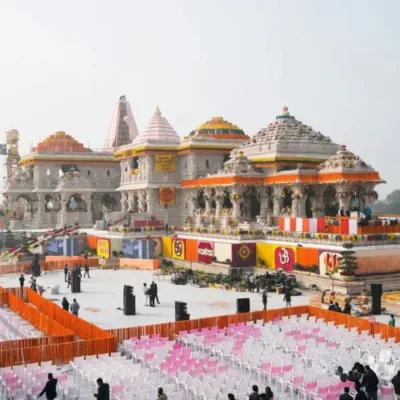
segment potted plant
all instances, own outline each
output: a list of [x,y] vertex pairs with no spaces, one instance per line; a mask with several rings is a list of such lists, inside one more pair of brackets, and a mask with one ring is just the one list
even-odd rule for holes
[[340,273],[340,278],[345,281],[350,281],[354,280],[355,276],[355,271],[359,268],[356,256],[354,256],[355,252],[353,250],[353,243],[344,243],[343,246],[344,250],[341,253],[341,258],[339,267]]

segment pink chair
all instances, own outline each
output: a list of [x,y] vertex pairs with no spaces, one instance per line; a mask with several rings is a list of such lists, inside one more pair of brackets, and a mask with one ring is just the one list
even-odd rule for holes
[[317,386],[317,384],[314,380],[313,382],[306,382],[303,387],[298,388],[299,394],[301,394],[305,400],[311,395]]
[[337,400],[339,396],[339,394],[337,393],[328,393],[327,397],[326,395],[326,400]]
[[394,391],[393,387],[390,387],[382,385],[380,388],[380,399],[383,400],[393,400],[394,398]]
[[292,399],[294,398],[294,392],[295,390],[299,390],[302,386],[302,384],[304,380],[304,376],[294,376],[290,382],[287,382],[288,389],[291,391]]
[[313,397],[320,399],[326,399],[327,396],[329,391],[329,385],[325,385],[327,386],[323,386],[317,387],[315,392],[311,394],[314,396]]
[[173,346],[173,350],[177,350],[182,348],[182,343],[175,343]]
[[224,364],[225,365],[221,365],[217,367],[216,373],[218,374],[222,374],[227,372],[228,370],[228,365]]
[[119,395],[122,394],[123,390],[124,390],[124,386],[122,385],[116,385],[118,386],[113,386],[111,389],[111,396],[114,397]]

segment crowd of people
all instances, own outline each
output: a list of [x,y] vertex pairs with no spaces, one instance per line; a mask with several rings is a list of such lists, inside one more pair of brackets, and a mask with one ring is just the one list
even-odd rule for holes
[[161,304],[160,303],[158,296],[158,288],[157,284],[153,281],[152,282],[149,286],[145,283],[143,285],[143,291],[145,298],[145,306],[155,307],[155,301],[157,301],[157,304]]
[[64,298],[63,296],[62,303],[62,307],[65,311],[69,312],[69,309],[73,315],[78,316],[79,314],[80,305],[79,304],[76,299],[73,299],[73,302],[70,304],[65,296]]
[[[76,263],[75,263],[74,267],[70,269],[67,264],[64,267],[64,277],[68,289],[71,285],[72,279],[72,271],[76,271],[80,279],[82,279],[82,270],[80,266]],[[84,266],[84,273],[83,278],[88,277],[86,278],[91,278],[90,276],[88,263],[86,262]]]

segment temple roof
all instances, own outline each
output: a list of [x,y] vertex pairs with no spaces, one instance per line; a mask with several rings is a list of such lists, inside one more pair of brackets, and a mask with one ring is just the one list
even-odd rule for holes
[[219,138],[224,139],[224,138],[233,139],[237,137],[240,139],[246,138],[246,136],[242,129],[235,125],[230,122],[226,121],[221,117],[216,116],[211,118],[213,119],[202,124],[190,133],[190,136],[200,136],[204,135],[211,136],[217,139]]
[[114,111],[110,125],[109,131],[106,139],[104,147],[107,149],[111,149],[131,143],[134,138],[138,135],[138,130],[136,124],[130,105],[125,96],[121,96],[119,100],[114,109]]
[[304,124],[289,113],[288,107],[284,106],[280,115],[277,116],[275,121],[271,122],[264,128],[259,131],[248,143],[270,143],[284,141],[295,141],[304,140],[310,142],[321,143],[325,142],[330,144],[331,139],[325,136],[318,131],[316,131],[311,127]]
[[137,144],[149,142],[153,142],[160,145],[165,144],[178,144],[180,140],[179,136],[177,134],[165,117],[163,117],[161,112],[157,106],[155,113],[152,118],[148,124],[145,130],[138,135],[132,143]]
[[48,137],[42,141],[38,143],[34,148],[33,146],[32,152],[49,153],[92,153],[92,150],[86,147],[71,136],[62,131],[58,131]]
[[371,166],[367,164],[352,152],[348,151],[345,145],[341,145],[339,151],[317,167],[321,172],[330,171],[347,170],[368,172],[375,170]]

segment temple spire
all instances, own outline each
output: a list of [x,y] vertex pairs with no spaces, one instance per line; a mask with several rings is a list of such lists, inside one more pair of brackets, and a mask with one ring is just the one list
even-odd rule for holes
[[136,124],[130,105],[123,94],[120,98],[114,109],[114,111],[109,130],[105,143],[105,149],[114,149],[121,146],[131,143],[138,134],[138,130]]

